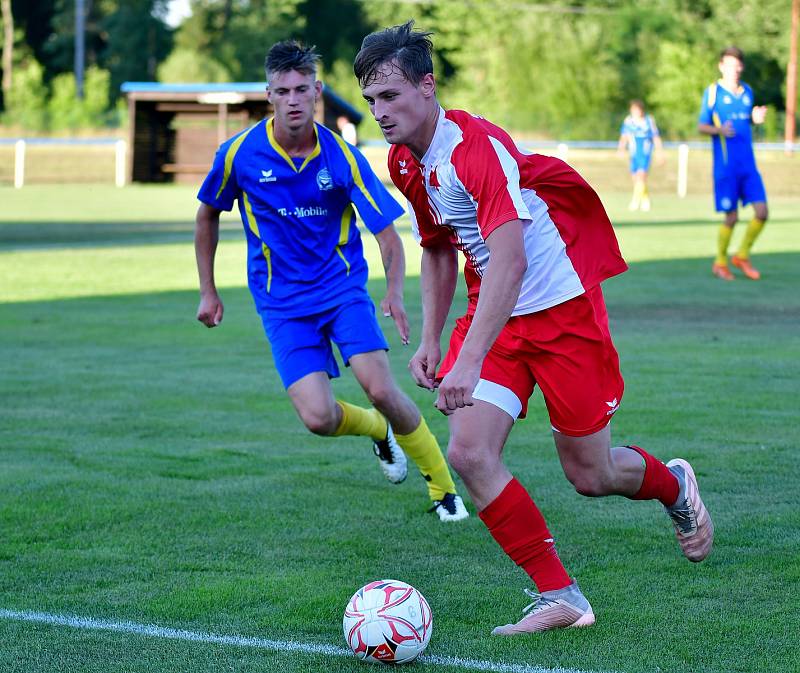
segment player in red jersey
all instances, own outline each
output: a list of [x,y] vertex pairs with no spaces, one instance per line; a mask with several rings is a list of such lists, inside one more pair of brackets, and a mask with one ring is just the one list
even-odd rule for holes
[[[538,590],[519,623],[494,628],[494,634],[507,635],[595,623],[592,608],[560,561],[546,523],[527,491],[501,461],[504,444],[516,419],[524,416],[535,384],[541,387],[549,413],[557,450],[565,474],[579,493],[589,496],[621,495],[636,500],[659,500],[671,516],[683,553],[692,561],[702,561],[712,549],[713,525],[699,495],[692,468],[679,458],[666,465],[636,445],[611,447],[609,423],[624,394],[617,353],[612,343],[600,282],[626,270],[611,224],[596,193],[573,169],[558,159],[520,152],[506,132],[480,117],[458,110],[444,110],[437,101],[429,33],[414,31],[412,22],[367,35],[355,60],[354,71],[372,113],[390,144],[389,167],[393,181],[408,200],[413,228],[423,249],[422,270],[423,323],[421,344],[408,365],[417,385],[438,391],[435,405],[449,417],[450,437],[448,453],[452,467],[460,474],[487,528],[506,553],[531,576]],[[457,320],[446,356],[441,358],[440,340],[457,283],[456,248],[464,252],[468,300],[467,314]]]

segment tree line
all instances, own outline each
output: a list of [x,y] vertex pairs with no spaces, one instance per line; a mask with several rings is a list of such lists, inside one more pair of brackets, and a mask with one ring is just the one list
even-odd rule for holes
[[[56,132],[92,127],[114,127],[125,121],[119,86],[125,81],[198,82],[255,81],[264,79],[263,63],[266,50],[276,40],[294,37],[316,45],[323,56],[323,81],[356,106],[363,107],[351,63],[364,35],[376,29],[415,18],[419,28],[434,31],[435,60],[441,100],[449,107],[465,107],[523,135],[566,139],[615,137],[631,98],[644,99],[667,138],[693,137],[702,90],[718,76],[716,66],[720,49],[734,43],[746,54],[745,80],[753,87],[757,102],[771,107],[762,137],[775,140],[781,133],[785,108],[785,76],[789,53],[790,0],[422,0],[191,0],[192,16],[173,29],[166,24],[169,0],[86,0],[86,73],[83,99],[78,98],[74,74],[75,0],[0,0],[4,28],[2,115],[5,126],[32,132]],[[362,134],[378,134],[374,124],[362,124]]]

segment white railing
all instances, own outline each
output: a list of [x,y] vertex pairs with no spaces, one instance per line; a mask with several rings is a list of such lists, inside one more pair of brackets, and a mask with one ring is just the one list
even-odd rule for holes
[[32,139],[0,140],[0,144],[14,144],[14,188],[21,189],[25,183],[25,177],[26,157],[28,145],[54,146],[65,145],[73,146],[84,145],[104,146],[113,145],[115,154],[115,183],[118,188],[126,185],[127,151],[127,142],[120,139],[58,139],[36,138]]
[[[567,161],[572,150],[616,150],[618,146],[618,141],[563,141],[514,139],[517,145],[523,152],[542,151]],[[686,198],[688,190],[689,167],[690,151],[709,152],[711,148],[710,142],[705,140],[681,142],[664,142],[664,149],[677,149],[678,158],[677,173],[677,194],[679,198]],[[779,143],[755,142],[754,149],[759,152],[780,152],[790,155],[800,152],[800,143]],[[365,146],[389,146],[384,140],[368,140],[361,143]]]
[[[540,149],[550,148],[554,150],[553,154],[564,161],[568,159],[570,148],[577,149],[601,149],[605,150],[616,149],[619,144],[615,141],[573,141],[569,142],[557,141],[518,141],[517,145],[522,149],[533,147]],[[705,151],[710,150],[710,143],[706,141],[692,141],[688,142],[664,142],[665,149],[677,148],[678,152],[677,181],[677,194],[679,198],[685,198],[688,190],[689,158],[690,149]],[[800,143],[754,143],[754,150],[759,151],[778,151],[788,154],[800,151]]]

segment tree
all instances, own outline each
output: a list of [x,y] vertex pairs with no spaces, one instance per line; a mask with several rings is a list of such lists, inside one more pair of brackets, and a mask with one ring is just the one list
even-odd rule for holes
[[47,123],[47,88],[44,82],[44,68],[35,58],[29,49],[23,47],[16,50],[13,68],[15,74],[13,84],[5,101],[4,123],[32,131],[40,131],[45,130]]
[[4,100],[7,100],[12,86],[14,35],[14,24],[13,15],[11,9],[11,0],[0,0],[0,11],[2,18],[4,32],[3,33],[2,66],[3,71],[2,80],[2,90]]
[[128,0],[111,2],[106,0],[107,8],[99,24],[104,36],[103,44],[98,53],[97,65],[109,71],[111,77],[110,84],[113,98],[117,97],[121,84],[125,81],[155,80],[158,64],[164,60],[172,49],[173,40],[171,32],[157,16],[162,15],[166,12],[167,0]]
[[233,79],[225,67],[208,54],[195,52],[183,47],[176,47],[169,56],[157,69],[157,81],[168,83],[208,83],[229,82]]
[[664,41],[659,47],[659,63],[654,74],[656,85],[650,98],[659,121],[659,125],[666,134],[683,138],[696,135],[697,120],[702,92],[714,79],[715,58],[709,58],[709,51],[703,47]]
[[264,59],[268,48],[273,42],[290,37],[302,37],[306,18],[297,11],[302,0],[192,0],[192,16],[183,22],[175,34],[175,49],[185,54],[196,54],[201,61],[218,63],[235,81],[256,81],[264,79]]

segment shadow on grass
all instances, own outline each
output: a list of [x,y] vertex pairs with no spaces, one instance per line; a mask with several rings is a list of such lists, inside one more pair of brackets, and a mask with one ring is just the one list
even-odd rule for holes
[[762,272],[762,279],[756,282],[747,280],[735,269],[736,280],[732,282],[721,281],[710,274],[711,259],[686,258],[632,263],[628,272],[603,284],[606,301],[612,323],[660,324],[671,330],[677,326],[690,331],[694,326],[715,324],[728,329],[740,329],[746,327],[768,330],[776,328],[800,330],[800,253],[775,253],[754,256],[754,262]]
[[[710,274],[710,261],[703,258],[687,258],[632,263],[628,272],[604,282],[603,289],[612,325],[629,324],[652,330],[656,324],[667,330],[691,330],[694,326],[715,324],[726,329],[754,328],[767,330],[776,328],[793,330],[794,335],[800,332],[800,253],[775,253],[754,256],[754,261],[762,273],[762,280],[755,282],[744,279],[736,270],[737,278],[734,282],[721,281]],[[197,301],[197,290],[124,295],[96,295],[87,297],[1,304],[0,309],[9,318],[13,313],[47,315],[67,308],[71,316],[76,310],[122,312],[110,322],[117,326],[140,321],[127,314],[142,311],[153,315],[154,321],[179,322],[193,319]],[[241,315],[233,316],[232,307],[236,305],[236,312],[245,312],[248,322],[258,322],[247,287],[221,289],[221,296],[226,305],[226,323],[241,322]],[[420,330],[421,314],[418,277],[409,276],[406,285],[406,307],[414,330]],[[459,316],[466,308],[465,292],[461,280],[450,314]],[[385,285],[383,279],[373,279],[369,285],[370,294],[377,302],[383,295]],[[392,321],[380,319],[381,324],[390,339],[395,339]],[[227,235],[238,236],[238,230],[229,230]]]
[[[152,221],[148,220],[124,222],[120,223],[59,221],[50,222],[0,221],[0,251],[24,250],[50,248],[95,248],[110,247],[122,244],[157,245],[188,242],[193,240],[194,224],[191,215],[187,213],[187,219],[180,221]],[[638,219],[633,214],[628,214],[613,219],[614,227],[620,229],[684,226],[715,226],[719,222],[713,218],[684,218],[660,219],[649,217]],[[220,234],[222,240],[242,239],[242,225],[238,221],[222,219]],[[399,233],[410,233],[411,227],[408,218],[404,216],[395,225]],[[774,223],[797,222],[797,217],[776,217],[769,220]],[[359,225],[363,237],[369,237],[363,226]]]
[[[612,222],[615,228],[675,226],[701,226],[705,225],[712,226],[719,225],[722,221],[721,213],[719,217],[690,218],[660,219],[645,216],[640,219],[636,219],[636,215],[631,214],[619,217],[612,218]],[[798,217],[771,217],[769,222],[776,223],[797,222]],[[740,215],[740,228],[742,221],[746,222],[749,218],[745,212]]]
[[[51,248],[106,247],[115,246],[120,244],[153,245],[188,242],[193,240],[194,223],[189,218],[184,222],[159,222],[147,221],[118,223],[74,222],[31,223],[21,222],[0,222],[0,250],[18,250]],[[241,225],[233,222],[222,222],[220,232],[221,239],[243,238]]]
[[[78,222],[29,223],[18,221],[0,223],[0,251],[64,248],[90,248],[113,247],[121,244],[156,245],[191,242],[194,234],[194,223],[188,219],[181,222],[159,222],[147,221],[116,223]],[[235,240],[244,238],[242,226],[239,222],[222,221],[220,231],[220,240]],[[399,232],[411,232],[411,227],[406,219],[395,226]],[[362,237],[367,235],[361,227]]]

